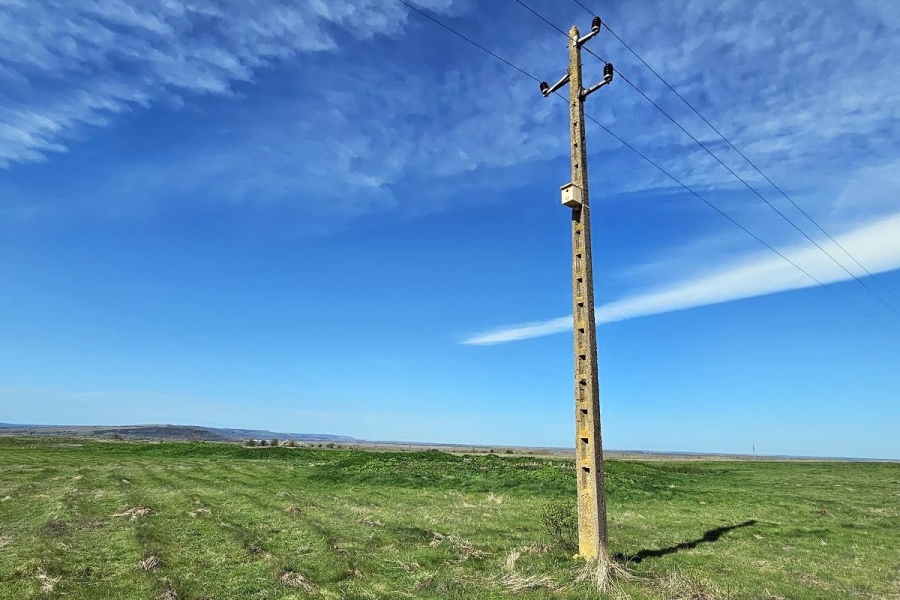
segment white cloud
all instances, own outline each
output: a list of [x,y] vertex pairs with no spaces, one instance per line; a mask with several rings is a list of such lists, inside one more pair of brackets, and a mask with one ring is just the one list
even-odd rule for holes
[[[815,282],[786,261],[770,252],[757,254],[709,273],[692,277],[659,289],[631,296],[596,307],[596,322],[601,324],[755,297],[816,286]],[[900,211],[836,237],[837,241],[874,274],[900,269]],[[497,328],[468,337],[461,343],[473,345],[489,345],[544,336],[572,330],[572,315],[543,321]],[[787,257],[824,284],[833,283],[852,279],[847,273],[811,244],[805,244],[780,250]],[[829,248],[832,254],[849,262],[836,248]]]
[[[389,187],[420,178],[447,179],[478,170],[499,170],[566,156],[565,104],[539,98],[533,83],[393,0],[300,0],[276,2],[197,0],[190,2],[131,0],[0,1],[0,168],[46,159],[137,108],[181,101],[195,109],[201,96],[233,97],[245,114],[228,114],[229,146],[207,138],[174,142],[154,155],[110,170],[155,172],[153,180],[180,190],[191,185],[227,200],[276,197],[305,198],[322,192],[309,182],[333,182],[357,192],[353,215],[405,206],[390,197]],[[892,67],[900,57],[898,26],[891,2],[848,3],[826,10],[770,0],[760,3],[695,0],[680,4],[610,6],[603,17],[780,184],[794,192],[797,180],[829,185],[843,173],[897,157],[893,135],[900,120],[900,82]],[[741,189],[740,184],[620,80],[589,101],[588,110],[687,183],[700,189]],[[450,24],[541,78],[555,79],[565,63],[565,43],[560,35],[513,3],[497,5],[498,16],[513,35],[497,35],[480,12],[462,13],[474,4],[440,0],[416,0],[417,5],[440,13]],[[755,185],[760,179],[605,32],[590,44],[612,61]],[[672,183],[591,126],[590,151],[602,155],[604,171],[628,174],[603,180],[606,195],[672,187]],[[260,94],[242,105],[242,94],[252,95],[261,71],[312,66],[324,57],[336,57],[311,86],[300,80],[284,86],[281,105]],[[380,36],[403,37],[404,51],[386,55],[344,52],[347,39],[364,40]],[[562,26],[587,16],[571,3],[545,3],[538,8]],[[600,77],[600,64],[586,56],[585,77]],[[184,181],[184,160],[198,163],[191,182]],[[804,205],[817,216],[829,215],[830,205]],[[159,188],[153,198],[167,199],[169,189]],[[857,24],[849,36],[845,22]]]
[[[214,0],[148,2],[140,0],[75,0],[35,2],[0,0],[0,87],[8,97],[0,101],[0,166],[46,159],[48,153],[65,151],[67,142],[85,126],[105,126],[110,116],[178,94],[229,94],[234,82],[252,80],[255,71],[279,60],[309,53],[335,49],[334,28],[339,26],[360,39],[397,32],[405,25],[408,9],[398,2],[379,0],[344,0],[304,2],[235,2],[227,6]],[[445,11],[453,0],[413,0],[417,5]]]
[[[866,165],[876,155],[896,157],[896,145],[891,138],[900,120],[900,85],[893,66],[900,57],[900,33],[893,3],[885,0],[826,7],[772,1],[762,2],[692,0],[686,3],[660,5],[659,10],[636,11],[629,5],[610,6],[606,17],[612,27],[758,165],[790,191],[793,180],[814,177],[833,178]],[[612,107],[614,129],[627,133],[636,132],[639,145],[690,186],[741,187],[731,175],[620,80],[620,85],[610,87],[604,102]],[[601,37],[602,53],[701,140],[744,177],[760,178],[740,158],[615,40]],[[846,23],[854,23],[852,32],[847,32]]]

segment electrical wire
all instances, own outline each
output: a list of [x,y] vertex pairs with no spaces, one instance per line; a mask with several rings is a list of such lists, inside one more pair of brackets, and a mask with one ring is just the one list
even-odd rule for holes
[[[900,311],[885,299],[864,281],[840,262],[820,244],[803,230],[792,220],[761,194],[742,177],[692,134],[618,69],[614,67],[615,72],[631,87],[708,154],[749,190],[780,216],[783,220],[815,246],[833,262],[900,318]],[[558,27],[521,0],[514,0],[519,4],[568,38],[569,36]],[[605,64],[611,64],[595,53],[590,48],[582,46],[582,49]],[[576,2],[581,8],[586,8],[580,2]]]
[[[749,165],[761,176],[823,234],[861,269],[898,302],[900,299],[877,275],[871,272],[836,239],[827,231],[804,209],[763,171],[702,114],[680,93],[654,69],[614,31],[604,21],[603,26],[633,55],[694,113],[724,141]],[[572,0],[578,5],[590,12],[579,0]]]
[[522,74],[528,77],[536,82],[540,83],[539,79],[481,45],[450,27],[422,10],[410,4],[405,0],[396,0],[417,13],[469,43]]
[[553,28],[565,36],[568,37],[567,33],[556,25],[539,13],[523,2],[519,0],[514,0],[517,2],[523,7],[529,11],[535,16],[540,19]]
[[[604,21],[603,25],[616,40],[620,43],[695,114],[748,164],[758,173],[777,191],[786,199],[823,234],[832,242],[861,269],[898,302],[900,299],[883,281],[868,269],[827,231],[801,206],[779,186],[714,125],[692,104],[650,65]],[[594,17],[596,15],[593,11],[578,0],[572,1]]]
[[[825,289],[852,308],[875,323],[893,334],[898,333],[854,304],[827,284],[823,282],[794,262],[783,253],[751,231],[661,166],[592,116],[585,112],[585,118],[597,125],[616,140],[692,195],[699,199],[727,220],[799,271],[819,286]],[[411,10],[424,17],[532,80],[540,84],[541,80],[508,60],[498,55],[420,9],[410,4],[405,0],[396,0]],[[553,93],[568,104],[568,100],[557,91]]]

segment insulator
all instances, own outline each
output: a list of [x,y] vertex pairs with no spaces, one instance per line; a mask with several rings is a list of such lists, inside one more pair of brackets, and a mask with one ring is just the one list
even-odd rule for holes
[[542,94],[546,96],[549,90],[549,86],[546,81],[542,81],[541,83],[540,81],[540,90]]
[[599,31],[602,25],[602,22],[600,17],[598,16],[594,16],[592,20],[592,24],[591,28],[595,31]]
[[614,72],[614,68],[612,63],[606,63],[604,67],[604,71],[603,71],[605,79],[606,78],[612,78]]

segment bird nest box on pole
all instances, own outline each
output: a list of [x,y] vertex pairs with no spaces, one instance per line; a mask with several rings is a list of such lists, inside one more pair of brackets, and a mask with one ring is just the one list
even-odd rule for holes
[[562,205],[572,208],[580,208],[583,203],[582,189],[573,183],[568,183],[565,185],[561,186],[561,199]]

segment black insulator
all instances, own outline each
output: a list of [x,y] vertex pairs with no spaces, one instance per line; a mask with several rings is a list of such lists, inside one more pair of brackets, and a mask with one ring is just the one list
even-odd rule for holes
[[612,63],[606,63],[604,67],[604,77],[607,78],[612,78],[614,72],[614,68]]
[[547,95],[549,89],[549,85],[544,81],[540,82],[540,90],[543,95]]
[[594,16],[592,20],[592,30],[597,31],[601,28],[602,24],[601,18],[598,16]]

